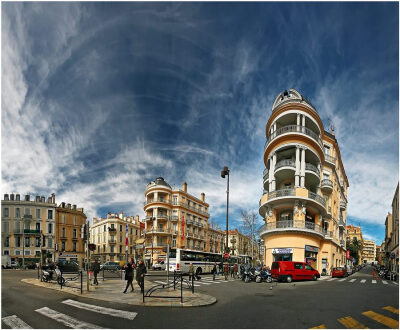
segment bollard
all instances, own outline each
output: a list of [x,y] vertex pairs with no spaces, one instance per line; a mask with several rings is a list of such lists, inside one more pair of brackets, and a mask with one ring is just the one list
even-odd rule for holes
[[142,295],[143,296],[142,299],[144,304],[145,300],[144,287],[144,283],[145,275],[144,273],[143,280],[143,288],[142,292],[143,290]]
[[104,266],[102,270],[103,276],[103,282],[104,280]]
[[194,292],[194,276],[192,276],[191,280],[192,278],[192,284],[191,282],[192,288],[192,295]]
[[63,280],[62,271],[60,271],[61,273],[61,278],[59,279],[61,288],[62,289],[63,282],[62,278]]
[[176,288],[176,272],[174,269],[174,291]]
[[38,266],[38,279],[40,279],[39,268]]
[[83,292],[83,281],[82,270],[80,270],[80,289],[81,295]]

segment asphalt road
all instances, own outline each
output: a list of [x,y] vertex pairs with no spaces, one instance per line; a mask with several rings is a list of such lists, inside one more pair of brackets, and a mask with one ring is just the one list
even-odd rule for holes
[[[368,266],[342,281],[340,279],[297,282],[290,283],[245,283],[239,280],[220,283],[212,283],[203,281],[207,274],[196,285],[195,290],[215,296],[218,300],[216,304],[209,306],[192,308],[144,307],[104,302],[76,296],[56,291],[29,285],[21,282],[21,278],[34,277],[35,271],[2,270],[2,327],[8,328],[3,318],[15,314],[33,328],[66,328],[62,324],[36,312],[37,308],[48,307],[80,321],[107,328],[309,328],[322,325],[328,328],[346,328],[339,320],[349,316],[364,326],[371,328],[387,328],[389,327],[361,313],[372,311],[398,321],[398,315],[382,307],[391,306],[398,310],[399,290],[398,286],[390,281],[373,283],[372,268]],[[63,304],[67,298],[93,305],[134,312],[138,313],[133,320],[129,320],[85,310]],[[160,276],[159,280],[163,280],[163,273],[159,272]]]

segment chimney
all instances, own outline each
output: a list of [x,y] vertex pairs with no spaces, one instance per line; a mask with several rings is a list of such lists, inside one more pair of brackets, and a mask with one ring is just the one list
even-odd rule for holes
[[75,205],[72,205],[73,210],[76,210],[77,209],[77,205],[73,204]]
[[69,210],[70,208],[71,210],[71,204],[69,203],[67,205]]
[[204,203],[205,201],[205,193],[201,193],[201,199]]
[[40,199],[41,197],[40,196],[36,196],[35,199],[36,202],[40,202],[41,200]]
[[[16,194],[16,200],[19,201],[20,201],[20,194]],[[7,196],[8,196],[8,195],[7,194]]]
[[65,208],[65,202],[62,202],[61,204],[62,208]]
[[46,199],[44,196],[40,196],[42,197],[39,197],[39,201],[42,201],[40,202],[45,203]]
[[10,200],[14,200],[14,194],[10,194]]
[[120,219],[123,219],[123,213],[124,212],[120,211],[119,216]]
[[8,194],[4,194],[4,200],[7,201],[9,200],[9,195]]
[[185,182],[183,182],[182,188],[183,192],[187,193],[187,183]]
[[[25,195],[25,201],[30,201],[30,195]],[[12,195],[12,201],[14,196],[12,193],[11,197]]]
[[53,192],[51,195],[51,203],[55,204],[55,195]]

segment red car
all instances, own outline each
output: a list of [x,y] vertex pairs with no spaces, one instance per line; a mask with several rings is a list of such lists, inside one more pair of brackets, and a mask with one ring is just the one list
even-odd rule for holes
[[271,272],[272,277],[280,281],[284,280],[290,283],[294,280],[317,280],[320,276],[319,272],[311,267],[311,266],[304,262],[282,261],[277,261],[272,263]]
[[332,269],[332,277],[344,277],[348,276],[348,273],[345,267],[337,267]]

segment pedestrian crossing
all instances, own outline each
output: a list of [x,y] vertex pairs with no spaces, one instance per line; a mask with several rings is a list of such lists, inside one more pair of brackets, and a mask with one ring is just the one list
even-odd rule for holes
[[[373,328],[383,325],[387,327],[395,329],[399,327],[398,315],[399,313],[398,309],[391,306],[386,306],[381,308],[391,313],[391,317],[385,315],[371,310],[361,313],[364,318],[360,317],[354,318],[351,316],[347,316],[337,319],[338,323],[339,323],[344,327],[348,329],[365,329],[369,327],[365,325],[361,322],[367,323],[363,320],[366,320],[373,325]],[[324,323],[319,325],[311,328],[312,329],[326,329],[327,327]],[[337,325],[332,328],[339,328]]]
[[[65,327],[76,329],[102,329],[103,327],[99,325],[90,323],[79,319],[73,316],[66,314],[65,313],[64,309],[63,312],[47,307],[43,307],[35,310],[35,312],[60,324]],[[92,304],[88,304],[71,299],[68,299],[62,302],[63,304],[74,307],[79,312],[79,310],[83,310],[128,320],[134,320],[138,313],[127,311],[104,307]],[[2,317],[2,322],[11,329],[32,329],[33,327],[28,324],[17,315]],[[79,316],[86,315],[83,313],[77,313]]]
[[334,277],[336,278],[330,278],[323,281],[331,282],[333,281],[345,283],[350,283],[373,284],[378,284],[380,283],[384,285],[392,284],[398,286],[398,283],[394,281],[390,281],[375,279],[367,280],[367,279],[347,278],[338,278]]
[[[216,277],[216,278],[214,281],[212,277],[203,277],[199,280],[195,280],[193,283],[194,287],[207,286],[215,284],[218,284],[230,282],[240,280],[238,279],[229,278],[229,279],[225,281],[225,279]],[[167,284],[168,282],[167,281],[155,280],[154,282],[158,284],[168,285]],[[169,281],[170,285],[173,285],[173,281],[171,278]]]

